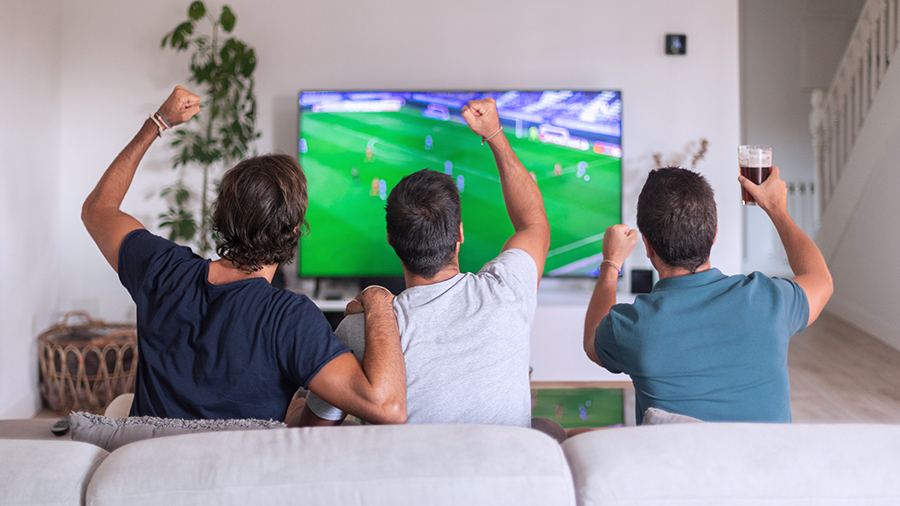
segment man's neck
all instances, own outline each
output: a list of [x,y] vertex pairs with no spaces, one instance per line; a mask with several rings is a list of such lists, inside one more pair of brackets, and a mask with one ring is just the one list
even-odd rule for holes
[[700,266],[693,272],[688,269],[680,267],[673,267],[666,265],[655,265],[659,275],[660,280],[668,278],[678,277],[698,273],[711,269],[711,263],[708,259],[705,263]]
[[216,285],[222,285],[233,282],[257,277],[266,279],[270,284],[279,265],[273,264],[264,266],[259,270],[249,273],[235,266],[231,261],[224,259],[220,259],[215,261],[210,262],[208,279],[211,284]]
[[416,286],[420,286],[433,284],[441,282],[451,278],[458,274],[460,271],[458,263],[454,262],[445,267],[433,277],[429,279],[410,272],[404,265],[403,269],[406,288],[410,288]]

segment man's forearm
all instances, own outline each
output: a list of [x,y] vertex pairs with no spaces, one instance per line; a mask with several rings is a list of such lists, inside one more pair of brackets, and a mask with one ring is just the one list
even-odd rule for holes
[[778,232],[784,247],[790,265],[795,275],[818,273],[823,275],[829,272],[824,258],[816,245],[796,224],[785,210],[771,215],[772,221]]
[[520,161],[510,145],[507,138],[501,133],[487,141],[491,149],[498,167],[502,191],[509,216],[515,230],[519,231],[529,226],[544,226],[548,224],[542,196],[536,183]]
[[384,418],[395,423],[404,423],[406,418],[406,379],[405,364],[400,345],[399,332],[391,301],[387,301],[367,305],[365,313],[365,349],[363,357],[363,370],[370,383],[375,403],[381,405],[387,411]]
[[611,308],[616,302],[616,295],[618,275],[618,270],[607,263],[602,263],[600,269],[600,273],[589,304],[585,319],[583,342],[584,350],[590,359],[596,363],[601,364],[594,348],[595,335],[598,327],[603,318],[608,315]]
[[92,192],[85,201],[83,212],[88,214],[98,209],[118,209],[122,202],[130,186],[139,163],[152,143],[158,136],[158,130],[154,123],[148,119],[144,123],[137,134],[115,159],[106,171]]

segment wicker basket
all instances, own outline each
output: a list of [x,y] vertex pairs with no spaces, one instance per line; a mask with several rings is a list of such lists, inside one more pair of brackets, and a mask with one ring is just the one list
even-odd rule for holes
[[[77,410],[100,414],[113,399],[120,394],[133,392],[137,365],[137,339],[134,325],[120,324],[106,324],[102,321],[93,319],[85,312],[68,312],[61,322],[39,335],[40,358],[40,388],[43,399],[50,409],[62,414]],[[79,324],[71,324],[70,320],[78,318],[84,321]]]

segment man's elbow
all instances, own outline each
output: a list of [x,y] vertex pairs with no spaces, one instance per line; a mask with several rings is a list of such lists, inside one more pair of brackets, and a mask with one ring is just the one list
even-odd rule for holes
[[81,219],[84,225],[89,229],[95,210],[95,203],[93,198],[90,195],[85,201],[82,206],[81,215]]
[[403,424],[407,423],[408,415],[405,401],[393,403],[385,408],[386,414],[385,421],[382,423],[389,424]]
[[587,357],[593,362],[598,365],[602,366],[599,358],[593,346],[593,341],[587,342],[587,339],[584,346],[584,351]]
[[378,408],[378,418],[373,422],[380,424],[405,424],[408,416],[405,399],[393,399],[383,402]]

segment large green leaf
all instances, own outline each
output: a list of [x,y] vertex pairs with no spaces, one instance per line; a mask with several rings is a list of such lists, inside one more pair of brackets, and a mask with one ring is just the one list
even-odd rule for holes
[[186,49],[188,45],[187,36],[193,34],[193,25],[189,20],[179,25],[172,33],[171,40],[170,38],[171,47],[181,50]]
[[243,57],[241,65],[241,71],[242,75],[246,78],[250,78],[255,69],[257,62],[255,53],[255,49],[247,47],[245,52],[243,53]]
[[206,11],[205,4],[204,6],[203,2],[198,0],[193,2],[190,6],[188,10],[188,15],[191,20],[197,21],[201,19],[205,15]]
[[229,34],[233,29],[236,22],[236,17],[233,12],[228,5],[223,6],[219,21],[225,31]]

